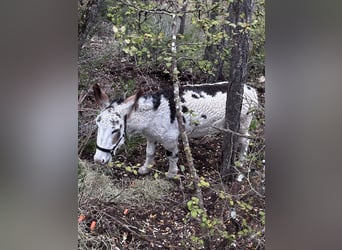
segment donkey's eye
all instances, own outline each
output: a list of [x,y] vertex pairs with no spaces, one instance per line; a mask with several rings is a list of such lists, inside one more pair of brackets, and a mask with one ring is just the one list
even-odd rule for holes
[[112,132],[112,134],[119,132],[119,129],[114,129]]

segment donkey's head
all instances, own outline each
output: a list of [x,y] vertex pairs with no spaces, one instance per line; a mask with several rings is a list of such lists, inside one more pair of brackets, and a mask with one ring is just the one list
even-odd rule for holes
[[125,138],[126,122],[126,114],[120,113],[117,108],[119,104],[114,102],[115,103],[110,104],[108,96],[105,93],[99,86],[98,84],[94,84],[93,88],[96,101],[103,111],[99,114],[96,119],[96,124],[98,128],[97,135],[96,148],[96,152],[94,156],[94,161],[101,164],[104,164],[112,160],[112,154],[115,154],[117,149],[121,147],[124,143]]

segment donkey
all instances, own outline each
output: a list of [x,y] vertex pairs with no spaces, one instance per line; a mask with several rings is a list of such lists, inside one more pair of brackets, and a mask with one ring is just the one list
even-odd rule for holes
[[[177,174],[178,170],[177,164],[178,158],[178,139],[180,135],[176,118],[176,106],[174,100],[174,94],[172,88],[161,90],[151,94],[143,94],[140,90],[137,94],[125,99],[121,99],[110,102],[108,97],[104,91],[98,84],[94,84],[93,88],[96,101],[102,110],[95,120],[98,127],[97,136],[96,152],[94,156],[94,161],[100,164],[104,164],[112,160],[112,155],[123,145],[127,135],[142,134],[147,140],[145,164],[138,169],[139,174],[147,174],[151,169],[154,163],[154,156],[156,143],[160,143],[165,148],[169,163],[169,168],[166,174],[166,178],[172,178]],[[220,132],[218,128],[222,128],[224,123],[225,113],[227,82],[220,82],[216,83],[184,86],[180,88],[181,107],[186,131],[189,137],[202,137],[206,135]],[[243,101],[240,120],[240,133],[247,136],[249,135],[248,131],[253,117],[253,111],[258,105],[258,100],[256,90],[248,85],[244,85]],[[239,159],[243,160],[247,153],[249,141],[247,137],[240,137],[239,142],[240,146]]]

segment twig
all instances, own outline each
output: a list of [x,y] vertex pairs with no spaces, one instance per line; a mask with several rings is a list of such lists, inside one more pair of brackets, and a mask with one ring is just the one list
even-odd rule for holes
[[[179,85],[180,85],[178,77],[177,60],[177,49],[176,45],[177,35],[177,17],[174,13],[172,16],[172,23],[171,27],[172,33],[171,32],[172,37],[171,42],[172,64],[172,80],[173,84],[174,98],[176,109],[176,114],[179,130],[183,144],[187,162],[188,162],[189,170],[192,176],[195,189],[195,194],[198,199],[198,204],[199,208],[203,211],[203,216],[207,218],[207,212],[205,206],[204,207],[203,195],[200,184],[199,186],[200,180],[197,171],[194,165],[191,149],[189,143],[188,137],[185,130],[185,126],[183,122],[180,102]],[[204,247],[209,250],[211,240],[208,227],[204,227],[202,231],[204,234]]]
[[[144,12],[154,14],[162,14],[170,16],[176,15],[177,17],[180,13],[181,14],[185,12],[184,11],[176,9],[175,11],[172,11],[165,9],[158,8],[156,7],[152,9],[145,9],[141,8],[136,5],[135,5],[128,0],[124,1],[122,0],[118,1],[130,7],[135,9],[140,12]],[[192,10],[189,10],[184,13],[186,13],[195,13],[199,11],[196,9]],[[185,4],[184,2],[183,4]]]
[[[82,92],[79,98],[78,105],[81,105],[82,103],[90,92],[91,92],[92,88],[92,86],[90,86],[87,91],[86,93]],[[90,82],[90,81],[89,79],[88,82],[88,86]]]
[[94,132],[95,130],[95,128],[92,128],[90,132],[88,134],[85,139],[82,143],[80,147],[79,154],[78,152],[78,157],[80,157],[85,147],[85,146]]
[[249,175],[250,171],[248,171],[247,176],[247,178],[246,178],[250,187],[255,193],[256,194],[260,197],[263,198],[265,198],[265,196],[259,193],[252,185],[250,181],[250,173]]
[[253,187],[251,182],[250,179],[250,173],[251,165],[252,161],[251,160],[248,166],[248,170],[250,171],[247,171],[247,178],[246,178],[251,189],[253,191],[260,197],[265,198],[265,196],[261,194]]
[[140,229],[131,225],[128,225],[122,222],[115,217],[105,212],[102,213],[107,217],[111,218],[113,220],[121,226],[129,231],[140,238],[141,238],[149,242],[151,242],[152,241],[147,238],[152,236],[140,234],[133,230],[132,228],[135,228],[141,232],[144,231]]
[[230,130],[232,129],[226,128],[227,129],[218,127],[214,126],[211,126],[214,128],[224,132],[233,133],[231,134],[246,138],[255,140],[258,139],[264,139],[264,137],[258,136],[249,136]]

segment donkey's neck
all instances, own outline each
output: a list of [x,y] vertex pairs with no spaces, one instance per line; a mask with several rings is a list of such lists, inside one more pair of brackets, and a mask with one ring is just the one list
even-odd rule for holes
[[130,97],[125,100],[122,104],[122,110],[125,114],[127,118],[127,130],[128,134],[144,134],[144,130],[149,129],[150,122],[154,117],[153,106],[153,102],[152,97],[148,96],[149,97],[138,97],[138,100],[134,97]]
[[130,101],[126,102],[123,102],[119,104],[116,104],[114,107],[115,109],[122,117],[126,115],[128,116],[131,111],[133,107],[134,101]]

